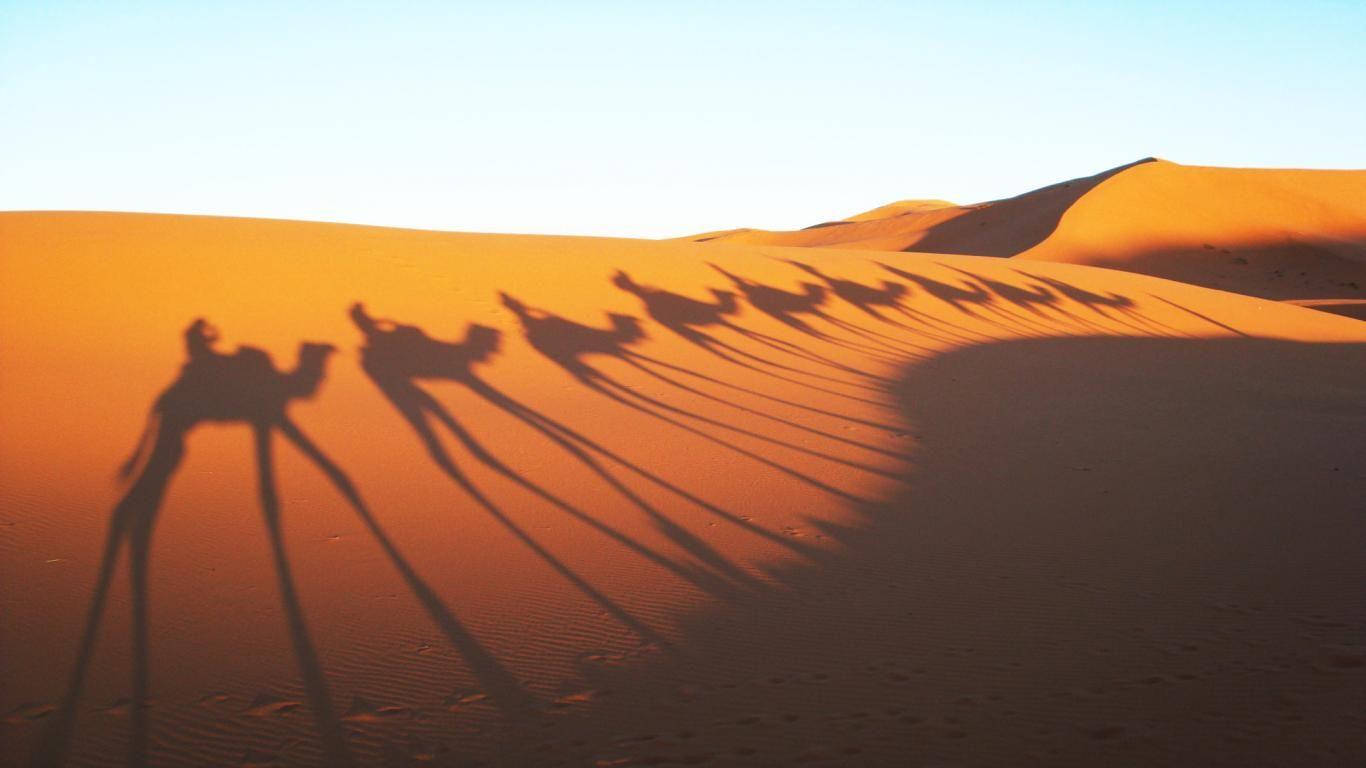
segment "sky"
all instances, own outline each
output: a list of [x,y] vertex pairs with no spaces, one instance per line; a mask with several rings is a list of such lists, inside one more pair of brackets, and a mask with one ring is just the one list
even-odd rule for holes
[[1366,168],[1366,3],[1361,0],[1265,2],[801,2],[571,2],[255,2],[0,1],[0,210],[117,210],[271,217],[470,231],[665,237],[732,227],[797,228],[903,199],[990,200],[1152,156],[1189,164],[1321,168]]

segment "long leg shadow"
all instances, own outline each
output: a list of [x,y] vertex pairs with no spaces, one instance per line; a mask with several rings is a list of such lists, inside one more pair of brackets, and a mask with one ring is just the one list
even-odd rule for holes
[[724,439],[699,430],[668,414],[674,414],[793,449],[797,451],[876,474],[894,475],[884,470],[840,459],[725,423],[666,403],[625,386],[585,362],[583,358],[590,355],[605,355],[627,360],[630,354],[624,347],[644,337],[634,319],[612,314],[613,329],[603,330],[582,325],[541,310],[532,310],[511,296],[502,294],[503,302],[522,322],[529,343],[586,387],[623,406],[659,420],[695,436],[726,448],[832,495],[851,501],[860,501],[858,496]]
[[451,431],[462,444],[483,463],[502,475],[562,509],[570,506],[514,472],[490,453],[442,407],[429,395],[407,381],[395,381],[378,378],[372,372],[372,379],[415,431],[438,467],[496,521],[580,591],[643,640],[663,645],[663,638],[593,586],[547,549],[506,514],[462,472],[447,452],[428,423],[427,415],[431,414]]
[[[793,378],[784,373],[807,374],[829,380],[829,378],[758,356],[723,340],[701,328],[731,329],[742,336],[745,331],[728,318],[740,310],[734,292],[712,290],[715,302],[705,302],[654,286],[642,286],[623,271],[616,271],[611,283],[640,299],[651,319],[692,345],[732,365],[825,394],[883,407],[888,404]],[[724,384],[720,384],[775,402],[839,418],[849,418],[842,415],[732,384]],[[865,385],[835,379],[836,383],[865,387]]]
[[[654,520],[663,528],[683,530],[613,476],[592,454],[596,454],[713,515],[751,534],[758,536],[792,551],[814,559],[817,552],[754,524],[700,497],[565,424],[516,400],[477,379],[471,385],[471,389],[491,403],[516,417],[573,456]],[[689,548],[696,557],[709,562],[717,557],[708,547],[698,550],[695,545]],[[682,531],[689,539],[694,538]]]
[[86,621],[78,646],[75,665],[57,712],[40,738],[31,763],[35,766],[57,766],[63,763],[75,723],[77,712],[109,590],[121,551],[126,545],[129,551],[130,570],[134,609],[133,626],[133,698],[131,704],[132,719],[128,763],[134,766],[145,764],[147,739],[146,705],[149,683],[147,639],[146,576],[151,536],[161,504],[170,481],[184,456],[184,429],[179,425],[162,421],[145,466],[113,511]]
[[1221,322],[1201,313],[1162,297],[1150,294],[1150,296],[1179,310],[1193,316],[1222,329],[1243,337],[1250,338],[1250,335],[1238,329]]
[[[676,389],[732,409],[830,440],[871,452],[899,459],[909,459],[909,456],[872,444],[839,435],[745,406],[689,386],[656,371],[654,366],[739,391],[749,392],[743,388],[735,386],[711,376],[683,368],[645,354],[628,350],[624,360],[638,370]],[[875,423],[837,416],[847,421],[864,423],[870,425]],[[878,428],[892,431],[896,428],[885,425],[875,425]]]
[[1056,278],[1041,276],[1019,269],[1014,269],[1018,273],[1053,289],[1063,296],[1087,308],[1109,321],[1143,334],[1190,336],[1185,333],[1149,317],[1138,311],[1134,301],[1128,297],[1112,293],[1100,294]]
[[[793,260],[785,260],[790,264],[824,282],[833,294],[873,319],[885,324],[913,331],[942,343],[972,342],[978,339],[965,336],[957,329],[937,327],[930,319],[906,305],[905,298],[910,291],[905,284],[883,280],[881,286],[870,286],[847,279],[834,277],[825,273],[813,265]],[[918,323],[920,327],[914,328],[885,314],[895,313]],[[930,352],[934,351],[922,345],[916,345],[921,351]]]
[[[892,325],[909,331],[908,326],[892,321],[878,310],[901,310],[901,299],[907,291],[906,286],[887,281],[879,288],[826,274],[814,266],[790,259],[778,259],[784,263],[795,267],[822,282],[827,290],[846,304],[853,307],[882,325]],[[916,359],[923,359],[926,355],[935,353],[934,348],[910,339],[905,338],[905,334],[894,336],[838,318],[818,309],[817,316],[894,354],[903,355],[909,354]]]
[[301,344],[299,366],[287,373],[277,370],[265,351],[245,346],[229,355],[211,349],[218,333],[202,320],[197,320],[184,332],[188,359],[177,380],[158,397],[139,445],[120,473],[126,477],[137,471],[134,480],[113,511],[91,603],[70,681],[55,719],[40,738],[31,763],[51,767],[64,761],[120,550],[128,548],[132,622],[132,690],[128,764],[134,766],[146,765],[149,739],[148,705],[150,690],[148,575],[153,530],[167,489],[184,456],[186,434],[202,421],[245,422],[255,426],[263,508],[271,529],[282,596],[305,686],[316,717],[329,764],[350,766],[350,755],[330,706],[326,686],[308,638],[278,535],[278,513],[268,443],[261,440],[263,427],[282,412],[288,400],[311,397],[320,382],[330,346]]
[[[1059,307],[1060,297],[1047,287],[1038,285],[1023,287],[990,278],[955,266],[939,264],[944,268],[957,272],[982,285],[996,297],[1026,313],[1024,315],[1001,308],[1001,312],[1008,314],[1014,320],[1046,334],[1055,333],[1052,326],[1060,324],[1068,330],[1095,331],[1097,326],[1085,324]],[[1051,316],[1040,308],[1047,308],[1061,315],[1060,319]]]
[[[802,282],[802,293],[795,293],[763,284],[732,273],[715,264],[709,265],[730,280],[755,309],[789,328],[826,343],[878,359],[887,360],[886,356],[905,353],[894,349],[889,350],[886,345],[869,336],[863,329],[834,317],[821,309],[827,297],[826,288],[812,283]],[[839,338],[823,331],[804,320],[803,315],[829,323],[863,340],[857,342]]]
[[218,333],[203,320],[196,320],[184,333],[188,359],[176,380],[156,400],[142,438],[120,474],[136,477],[113,510],[90,606],[66,692],[50,724],[40,736],[31,763],[36,766],[56,766],[64,763],[120,550],[128,548],[132,614],[132,696],[128,762],[132,766],[146,765],[149,737],[147,705],[150,689],[148,570],[152,533],[167,489],[184,456],[186,434],[200,422],[242,423],[253,427],[260,500],[269,538],[284,610],[307,698],[317,722],[327,765],[350,766],[353,761],[305,621],[283,541],[271,443],[272,432],[277,429],[324,472],[370,529],[412,590],[463,655],[491,698],[504,706],[519,706],[531,699],[521,686],[463,627],[409,565],[382,530],[349,479],[285,414],[292,400],[311,398],[320,387],[332,346],[308,343],[300,345],[298,363],[292,371],[279,371],[266,351],[244,346],[229,354],[213,349]]
[[936,280],[879,262],[879,266],[897,276],[916,284],[928,294],[951,306],[962,314],[1012,335],[1035,335],[1035,330],[1011,321],[1010,315],[1004,315],[992,305],[995,299],[992,293],[980,284],[974,283],[965,288]]
[[329,765],[352,765],[343,729],[334,707],[329,689],[298,598],[283,540],[271,442],[273,430],[269,424],[253,425],[257,464],[260,502],[270,542],[281,599],[294,651],[301,673],[309,705],[318,721],[324,757]]
[[373,515],[347,475],[288,419],[281,419],[275,427],[325,474],[358,515],[434,622],[462,656],[483,688],[493,701],[506,709],[515,710],[522,709],[534,703],[534,698],[463,625],[400,552]]
[[[624,484],[589,454],[591,450],[700,506],[756,533],[769,534],[729,514],[497,390],[475,374],[471,366],[490,357],[498,345],[497,330],[473,325],[464,342],[453,343],[433,339],[419,328],[371,318],[360,304],[352,307],[352,318],[366,336],[366,346],[362,349],[363,369],[417,433],[435,463],[457,482],[467,482],[427,422],[433,417],[487,467],[643,557],[717,596],[732,592],[736,583],[747,583],[752,579],[699,539],[683,529]],[[491,453],[434,398],[412,382],[418,378],[449,380],[463,385],[487,403],[517,418],[563,449],[649,517],[660,531],[712,571],[681,564],[659,553],[588,514],[515,471]]]
[[[751,396],[806,411],[879,430],[896,433],[900,433],[903,429],[901,425],[881,423],[774,396],[764,392],[737,385],[731,382],[636,352],[632,352],[632,358],[684,375]],[[815,433],[844,442],[848,439],[821,432]],[[883,450],[854,441],[850,443],[879,452]],[[800,425],[784,420],[788,424],[804,430]],[[766,414],[754,412],[758,415],[769,418]]]

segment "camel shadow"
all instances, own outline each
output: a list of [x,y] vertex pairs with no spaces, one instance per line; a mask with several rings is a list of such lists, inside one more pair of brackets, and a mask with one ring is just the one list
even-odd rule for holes
[[473,487],[438,438],[428,418],[436,420],[485,466],[652,563],[667,570],[715,597],[731,594],[736,586],[721,574],[692,563],[679,563],[602,521],[510,467],[494,455],[435,398],[416,383],[421,380],[458,383],[486,403],[510,415],[564,451],[621,496],[652,519],[661,530],[704,564],[712,556],[647,500],[614,475],[608,465],[616,465],[720,516],[729,514],[560,421],[502,392],[476,373],[474,364],[489,358],[498,345],[499,331],[485,326],[471,325],[463,342],[439,341],[417,327],[371,317],[361,303],[351,309],[351,317],[366,338],[361,354],[363,370],[412,427],[437,467],[468,491]]
[[51,723],[40,738],[32,765],[53,766],[62,764],[120,552],[128,550],[131,591],[133,641],[131,719],[128,761],[131,766],[146,764],[149,735],[150,654],[148,640],[148,569],[153,532],[166,491],[184,457],[187,433],[203,422],[246,423],[253,431],[260,500],[270,542],[283,608],[308,701],[317,721],[324,753],[330,765],[349,765],[353,762],[302,612],[284,545],[270,443],[277,430],[307,454],[321,455],[286,412],[292,401],[312,398],[322,381],[331,344],[302,343],[296,367],[287,373],[277,369],[267,352],[253,347],[240,347],[231,354],[216,351],[217,332],[205,320],[197,319],[184,332],[187,359],[177,379],[155,400],[138,446],[119,471],[124,478],[136,476],[112,512],[94,591],[67,691]]
[[134,479],[112,513],[93,595],[67,690],[50,725],[40,737],[32,765],[51,766],[63,764],[119,554],[128,549],[131,580],[133,641],[131,722],[128,764],[146,764],[149,732],[147,709],[150,669],[148,642],[148,565],[153,531],[167,490],[186,453],[186,438],[195,427],[206,422],[247,424],[252,429],[260,500],[285,617],[307,700],[316,720],[326,765],[347,766],[354,762],[302,609],[283,538],[273,450],[274,435],[280,433],[329,479],[370,531],[419,600],[460,651],[492,700],[504,708],[521,708],[531,700],[518,681],[460,624],[392,543],[345,472],[305,434],[287,413],[290,402],[313,398],[324,379],[327,359],[335,350],[330,344],[300,344],[298,363],[292,371],[279,371],[266,351],[246,345],[229,354],[215,350],[218,333],[203,319],[193,322],[184,333],[187,359],[177,379],[156,399],[137,447],[120,469],[121,476]]
[[636,318],[615,314],[609,315],[610,328],[602,329],[584,325],[541,309],[534,309],[503,293],[502,302],[521,322],[528,343],[585,387],[622,406],[655,419],[847,501],[858,501],[858,497],[809,474],[688,423],[695,422],[876,475],[893,476],[888,470],[856,461],[842,458],[771,436],[667,402],[623,384],[588,361],[588,357],[599,356],[617,360],[682,392],[716,401],[720,400],[666,376],[647,366],[652,359],[629,348],[645,336]]
[[731,317],[739,313],[739,303],[735,292],[712,289],[713,302],[706,302],[658,287],[640,284],[624,271],[618,270],[612,278],[613,285],[640,299],[648,316],[664,328],[726,362],[776,379],[844,398],[885,407],[884,403],[832,389],[795,377],[799,376],[839,385],[879,391],[876,387],[794,366],[769,357],[765,357],[726,341],[707,329],[726,330],[754,343],[786,356],[811,361],[809,355],[780,339],[748,328],[733,321]]
[[881,262],[876,262],[885,270],[896,276],[915,284],[928,294],[968,317],[1012,335],[1037,335],[1037,329],[1021,322],[1018,317],[996,305],[998,296],[986,286],[976,281],[969,281],[964,285],[955,285],[904,270]]
[[1189,336],[1138,311],[1136,303],[1129,297],[1113,293],[1097,293],[1056,278],[1038,275],[1016,268],[1015,272],[1055,291],[1061,296],[1087,309],[1108,321],[1142,334],[1159,334]]
[[472,481],[446,449],[432,425],[433,419],[448,431],[478,462],[563,512],[661,566],[715,593],[716,583],[654,551],[596,518],[504,463],[434,397],[417,383],[421,381],[445,381],[461,384],[487,402],[539,427],[542,421],[525,416],[520,406],[479,377],[474,366],[488,362],[498,351],[502,339],[498,329],[472,323],[462,341],[438,341],[418,327],[372,317],[359,302],[350,308],[350,317],[365,337],[360,358],[364,372],[416,433],[432,461],[490,516],[581,592],[643,640],[664,645],[661,637],[600,591],[542,545]]
[[[787,263],[822,281],[835,296],[877,321],[909,330],[913,330],[928,338],[947,343],[973,342],[978,338],[967,334],[963,329],[912,308],[906,301],[910,294],[910,288],[906,284],[883,280],[880,286],[873,286],[829,275],[813,265],[789,259]],[[892,317],[893,312],[909,322],[904,322]],[[929,351],[922,345],[914,345],[921,351]]]
[[[810,373],[760,358],[699,329],[714,324],[743,334],[750,333],[725,317],[735,305],[734,293],[712,290],[717,297],[730,296],[730,305],[720,300],[713,305],[654,286],[645,286],[635,282],[623,271],[617,271],[612,282],[619,288],[640,298],[650,318],[685,340],[725,361],[754,372],[827,394],[882,407],[884,403],[845,393],[796,379],[753,364],[749,360],[800,373]],[[634,352],[634,356],[655,365],[735,391],[790,407],[886,431],[897,432],[901,427],[863,419],[732,383],[722,379]],[[847,442],[844,438],[826,433],[818,433],[830,439]],[[862,447],[877,451],[874,447],[858,444]],[[797,426],[792,422],[783,420],[790,426]]]
[[[767,285],[730,272],[713,263],[708,263],[712,268],[728,279],[756,310],[791,329],[830,345],[887,362],[894,362],[906,353],[869,334],[867,330],[831,315],[823,309],[829,294],[825,286],[802,281],[799,293]],[[792,345],[799,355],[850,373],[855,373],[877,381],[886,381],[881,377],[848,367],[806,349]],[[849,336],[858,337],[858,341],[838,337],[815,326],[814,321],[821,321],[843,331]]]

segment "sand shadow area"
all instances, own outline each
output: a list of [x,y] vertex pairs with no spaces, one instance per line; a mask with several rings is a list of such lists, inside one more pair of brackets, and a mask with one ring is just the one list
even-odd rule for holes
[[607,696],[543,732],[537,745],[564,764],[746,764],[1347,765],[1366,759],[1362,582],[1366,584],[1366,521],[1359,512],[1366,484],[1366,345],[1237,340],[1075,338],[1010,341],[969,347],[912,366],[894,389],[922,446],[915,467],[897,496],[865,509],[864,526],[824,531],[842,540],[843,555],[783,572],[784,587],[700,612],[688,622],[678,657],[635,668],[587,670]]

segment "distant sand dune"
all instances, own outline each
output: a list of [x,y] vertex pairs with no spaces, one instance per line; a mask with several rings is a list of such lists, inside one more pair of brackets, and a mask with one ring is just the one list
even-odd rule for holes
[[1037,246],[1020,254],[1021,259],[1089,264],[1154,275],[1245,294],[1274,299],[1366,298],[1366,172],[1225,169],[1158,163],[1132,168],[1078,200],[1064,215],[1055,233]]
[[[1248,295],[1281,300],[1366,299],[1366,171],[1265,170],[1200,167],[1148,159],[1086,178],[1061,183],[1003,200],[966,206],[907,200],[841,221],[792,232],[741,230],[696,237],[694,241],[844,248],[992,256],[1094,265],[1157,276]],[[1319,309],[1328,304],[1304,303]]]

